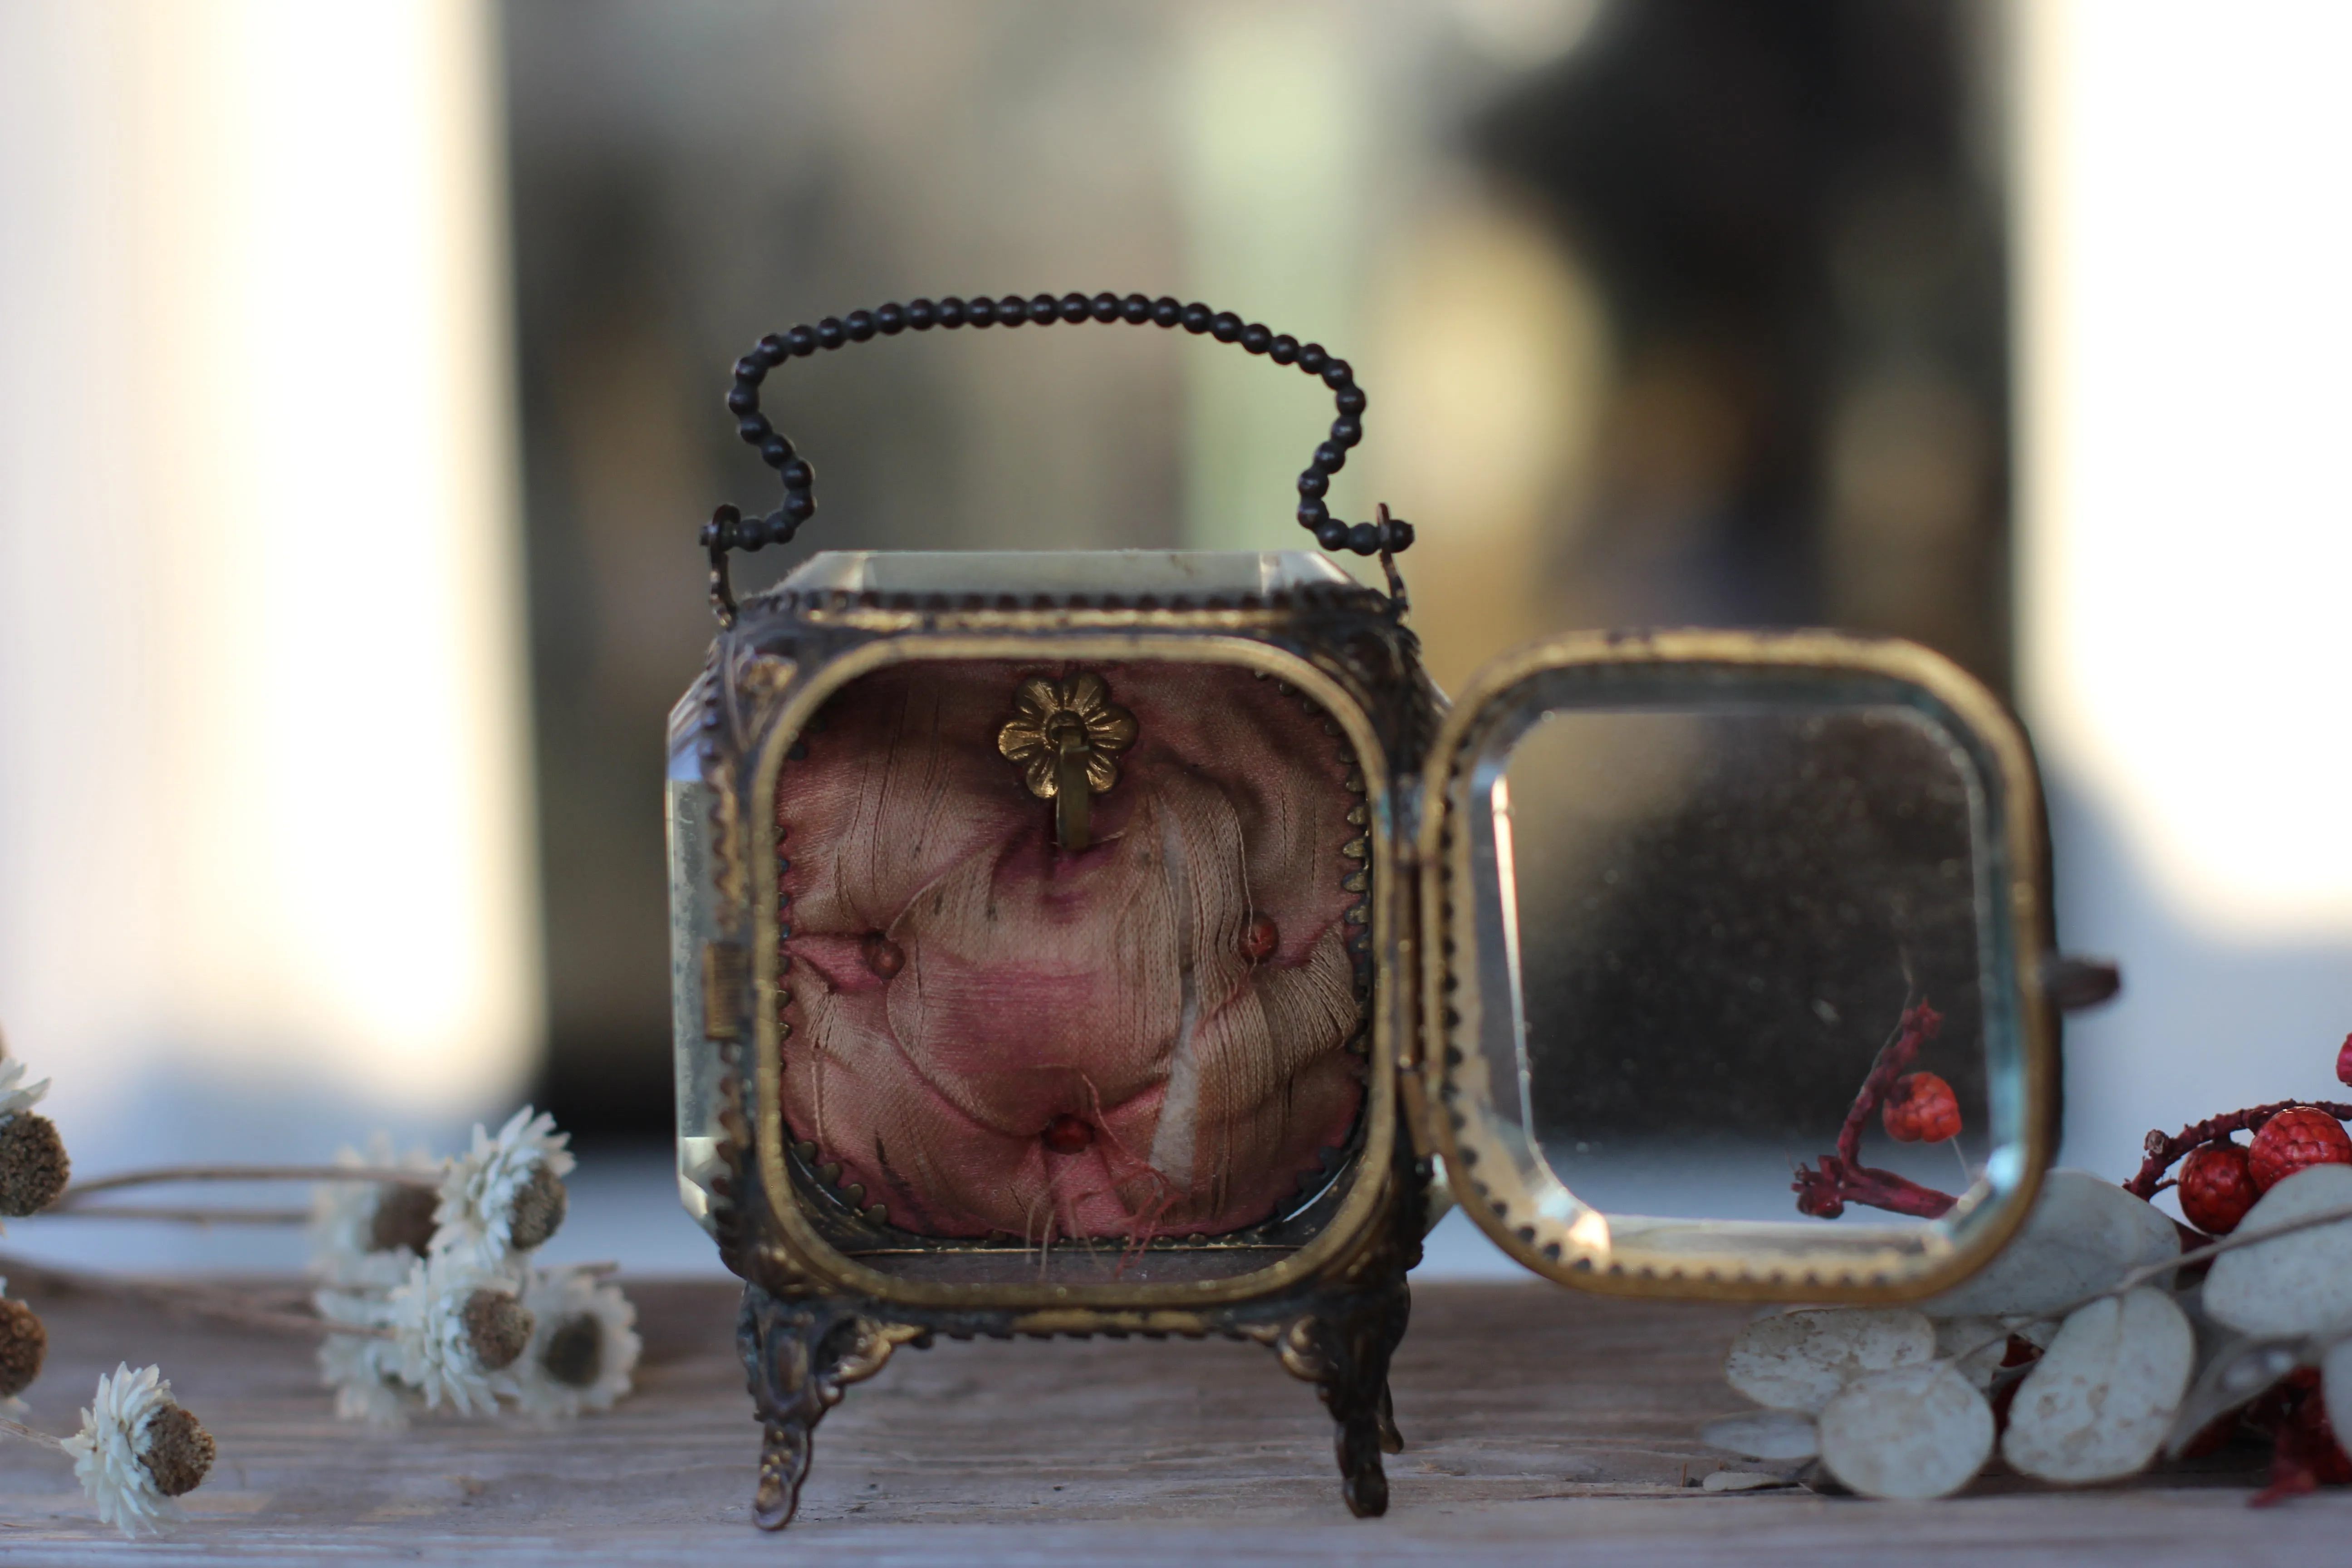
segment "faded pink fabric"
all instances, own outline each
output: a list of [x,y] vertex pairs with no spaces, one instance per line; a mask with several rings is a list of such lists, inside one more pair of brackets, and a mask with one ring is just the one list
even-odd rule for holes
[[[1345,939],[1348,821],[1342,748],[1297,700],[1237,668],[1162,664],[1093,665],[1140,727],[1114,789],[1092,799],[1092,845],[1074,857],[1055,846],[1051,803],[1031,796],[994,742],[1024,676],[1066,677],[1076,666],[944,661],[899,667],[860,679],[834,699],[780,781],[776,809],[784,837],[790,1037],[783,1046],[783,1107],[793,1138],[812,1141],[902,1227],[938,1236],[1146,1237],[1227,1232],[1262,1221],[1349,1131],[1362,1097],[1361,1060],[1343,1048],[1360,1025]],[[1048,1122],[1069,1114],[1095,1131],[1083,1153],[1054,1153],[1041,1141]],[[1254,915],[1272,918],[1279,942],[1271,958],[1253,963],[1244,934]],[[898,946],[904,964],[886,980],[866,955],[875,931]]]

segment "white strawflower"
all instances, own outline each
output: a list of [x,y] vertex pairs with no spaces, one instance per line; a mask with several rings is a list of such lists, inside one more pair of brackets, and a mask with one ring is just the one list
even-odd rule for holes
[[152,1364],[136,1372],[121,1363],[114,1373],[100,1375],[91,1408],[83,1411],[81,1431],[60,1445],[74,1458],[77,1479],[97,1504],[100,1519],[133,1537],[142,1529],[154,1532],[179,1515],[171,1500],[194,1489],[207,1474],[216,1454],[213,1437],[172,1397],[171,1385]]
[[635,1310],[617,1286],[600,1282],[585,1269],[559,1269],[534,1273],[527,1280],[521,1301],[534,1321],[530,1345],[515,1368],[520,1409],[542,1421],[575,1417],[584,1410],[604,1410],[631,1390],[631,1378],[642,1344],[634,1329]]
[[[324,1383],[335,1393],[335,1413],[339,1419],[362,1422],[381,1429],[404,1426],[413,1410],[422,1406],[421,1395],[400,1377],[401,1353],[395,1341],[372,1336],[331,1333],[320,1347],[320,1363]],[[394,1315],[390,1301],[381,1295],[320,1289],[313,1299],[322,1318],[370,1328],[392,1328]]]
[[5,1039],[0,1039],[0,1215],[21,1216],[34,1214],[54,1203],[63,1193],[69,1180],[70,1163],[60,1135],[49,1120],[31,1111],[51,1087],[49,1079],[25,1085],[26,1063],[5,1056]]
[[[331,1285],[388,1289],[404,1279],[411,1262],[429,1251],[438,1198],[436,1187],[369,1182],[320,1183],[313,1188],[312,1273]],[[438,1176],[446,1163],[420,1146],[397,1155],[389,1134],[379,1131],[370,1137],[364,1152],[347,1146],[337,1152],[334,1163],[365,1168],[412,1170],[425,1177]]]
[[[44,1098],[50,1088],[51,1080],[45,1079],[30,1085],[23,1085],[22,1080],[27,1070],[26,1065],[19,1059],[7,1058],[0,1061],[0,1121],[28,1110]],[[5,1041],[0,1041],[0,1055],[5,1052]]]
[[390,1293],[387,1303],[400,1378],[415,1389],[428,1408],[450,1404],[462,1413],[495,1409],[498,1396],[518,1393],[512,1367],[530,1342],[533,1323],[519,1300],[516,1281],[501,1273],[478,1268],[459,1258],[436,1258],[414,1263],[406,1280]]
[[555,1132],[552,1118],[527,1106],[514,1115],[493,1139],[478,1122],[469,1152],[452,1163],[442,1184],[433,1248],[436,1254],[466,1259],[483,1268],[501,1268],[516,1252],[532,1250],[554,1234],[564,1215],[568,1200],[562,1180],[577,1163],[566,1147],[569,1134]]

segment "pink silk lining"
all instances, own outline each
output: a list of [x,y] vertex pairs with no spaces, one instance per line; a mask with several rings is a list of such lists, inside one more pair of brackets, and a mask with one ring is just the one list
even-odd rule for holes
[[[1350,1128],[1363,1096],[1361,1060],[1343,1048],[1360,1026],[1342,918],[1360,896],[1341,890],[1342,845],[1364,833],[1347,822],[1344,749],[1295,698],[1236,668],[1152,662],[1093,666],[1140,728],[1114,788],[1092,800],[1093,844],[1076,857],[1055,847],[1050,804],[1030,795],[994,742],[1024,676],[1065,677],[1077,667],[928,661],[862,677],[834,699],[780,780],[776,806],[786,857],[783,1105],[793,1138],[811,1141],[901,1227],[940,1237],[1150,1237],[1230,1232],[1265,1220]],[[1070,1116],[1086,1122],[1091,1146],[1066,1154],[1045,1146],[1047,1124]],[[1255,916],[1274,921],[1278,946],[1254,963],[1244,932]],[[868,958],[877,931],[903,960],[888,977]]]

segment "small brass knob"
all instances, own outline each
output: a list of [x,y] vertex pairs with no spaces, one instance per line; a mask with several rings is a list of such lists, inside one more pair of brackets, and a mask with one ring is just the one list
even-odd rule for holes
[[1117,756],[1133,745],[1139,731],[1131,713],[1110,701],[1109,686],[1100,675],[1084,670],[1059,682],[1035,676],[1023,679],[1013,696],[1014,714],[998,731],[999,753],[1022,770],[1024,781],[1033,796],[1055,801],[1056,841],[1064,851],[1076,854],[1089,846],[1090,796],[1108,791],[1118,781]]

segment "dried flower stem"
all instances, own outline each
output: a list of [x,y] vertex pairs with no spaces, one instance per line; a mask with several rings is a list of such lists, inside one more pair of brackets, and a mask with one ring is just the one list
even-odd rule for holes
[[369,1183],[437,1187],[443,1178],[437,1171],[338,1165],[248,1165],[223,1164],[160,1167],[125,1173],[76,1184],[60,1198],[58,1206],[66,1206],[97,1193],[141,1185],[203,1182],[256,1182],[278,1181]]
[[49,1447],[62,1453],[68,1453],[63,1439],[37,1430],[15,1420],[0,1417],[0,1430]]
[[2230,1112],[2191,1124],[2170,1137],[2152,1129],[2145,1142],[2146,1158],[2138,1173],[2124,1184],[2125,1190],[2144,1200],[2150,1200],[2169,1183],[2164,1179],[2172,1166],[2199,1146],[2227,1140],[2234,1131],[2256,1131],[2273,1116],[2285,1110],[2303,1108],[2318,1109],[2340,1121],[2352,1121],[2352,1104],[2325,1101],[2286,1100]]
[[382,1338],[393,1337],[392,1331],[341,1323],[308,1313],[275,1309],[239,1294],[190,1283],[140,1280],[58,1268],[11,1257],[0,1258],[0,1273],[19,1286],[62,1294],[84,1294],[142,1303],[171,1312],[211,1318],[259,1329],[316,1336],[346,1333]]
[[169,1207],[126,1205],[104,1205],[92,1204],[54,1208],[43,1212],[43,1217],[105,1218],[196,1224],[300,1225],[309,1223],[315,1217],[310,1210],[243,1207]]
[[1939,1033],[1944,1018],[1924,999],[1905,1008],[1893,1033],[1880,1049],[1841,1128],[1834,1155],[1820,1156],[1817,1170],[1796,1169],[1791,1184],[1800,1212],[1821,1218],[1836,1218],[1849,1202],[1923,1218],[1937,1218],[1950,1210],[1958,1198],[1892,1173],[1865,1166],[1860,1161],[1860,1142],[1868,1120],[1900,1077],[1908,1069],[1924,1046]]

